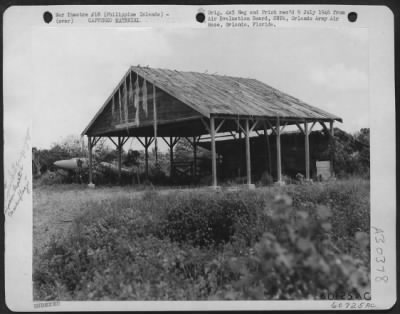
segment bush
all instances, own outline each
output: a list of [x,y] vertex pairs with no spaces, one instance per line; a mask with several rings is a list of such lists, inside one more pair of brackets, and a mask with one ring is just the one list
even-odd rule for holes
[[225,299],[319,299],[322,294],[344,291],[361,293],[369,288],[369,253],[368,218],[364,217],[369,215],[368,184],[364,182],[348,181],[327,184],[301,185],[232,192],[198,191],[161,195],[155,191],[146,191],[141,199],[122,197],[109,201],[88,202],[86,211],[76,219],[68,236],[52,239],[47,250],[41,257],[39,265],[34,265],[35,299],[92,300],[188,300]]
[[245,191],[237,193],[228,192],[224,193],[199,193],[181,194],[169,199],[163,203],[162,210],[165,214],[161,228],[159,233],[168,236],[172,241],[186,242],[196,246],[208,246],[217,245],[229,241],[234,237],[239,238],[248,244],[252,243],[256,238],[262,234],[262,217],[263,213],[257,208],[263,208],[265,202],[262,196],[256,193]]
[[334,213],[331,220],[333,236],[337,238],[339,243],[346,237],[350,238],[354,237],[355,233],[360,231],[369,233],[370,223],[370,188],[369,181],[357,179],[350,180],[322,183],[306,186],[305,185],[293,187],[288,187],[287,191],[292,198],[294,207],[298,209],[307,209],[311,215],[315,215],[315,208],[319,205],[328,205]]
[[[291,207],[291,198],[283,197],[278,202],[283,203],[279,211],[274,213],[270,218],[276,225],[285,226],[278,232],[266,232],[261,239],[254,247],[247,256],[234,257],[229,260],[229,269],[238,279],[229,285],[229,289],[221,289],[214,298],[237,299],[317,299],[329,292],[344,291],[361,295],[369,289],[369,272],[361,260],[352,257],[338,252],[328,236],[332,227],[329,221],[331,210],[325,206],[316,207],[320,220],[310,218],[307,211],[298,211]],[[369,236],[364,233],[359,233],[356,238],[365,251]]]
[[262,173],[260,180],[260,184],[264,186],[272,185],[274,182],[272,175],[270,174],[266,171]]

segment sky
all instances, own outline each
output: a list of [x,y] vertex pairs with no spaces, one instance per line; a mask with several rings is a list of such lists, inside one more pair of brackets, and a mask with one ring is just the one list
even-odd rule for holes
[[[4,112],[6,120],[14,122],[5,124],[6,134],[10,136],[22,127],[18,122],[21,115],[30,115],[32,122],[32,145],[41,149],[50,148],[52,144],[70,135],[80,135],[127,70],[130,65],[138,65],[171,69],[215,73],[257,79],[306,102],[343,118],[344,122],[335,124],[347,132],[354,132],[364,127],[369,127],[368,80],[368,30],[361,28],[345,29],[333,28],[225,29],[214,30],[204,29],[159,29],[67,28],[37,27],[30,33],[15,38],[7,45],[16,52],[8,55],[6,71],[7,77]],[[31,44],[23,46],[22,40],[31,35]],[[27,71],[19,70],[22,58],[26,63]],[[30,83],[33,87],[29,92],[20,87]],[[29,113],[22,109],[28,104],[31,109]]]

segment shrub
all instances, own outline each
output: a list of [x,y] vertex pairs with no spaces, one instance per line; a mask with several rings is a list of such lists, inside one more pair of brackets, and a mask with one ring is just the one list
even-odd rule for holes
[[[284,197],[277,201],[284,205],[270,217],[275,224],[284,226],[279,233],[266,232],[261,239],[254,247],[247,256],[234,257],[230,259],[228,268],[238,279],[230,284],[228,289],[223,289],[217,292],[215,298],[238,299],[317,299],[329,292],[347,291],[361,295],[369,288],[369,273],[368,268],[364,266],[362,261],[337,251],[335,247],[329,239],[328,232],[332,227],[329,220],[332,213],[328,207],[324,206],[317,207],[317,213],[321,219],[310,219],[308,212],[303,210],[298,211],[291,207],[291,198]],[[359,233],[356,237],[360,245],[366,250],[369,237],[364,233]]]
[[272,175],[270,174],[266,171],[262,173],[260,180],[260,184],[264,186],[272,185],[274,182]]
[[369,288],[369,241],[367,219],[360,220],[362,215],[369,215],[368,184],[364,182],[348,181],[325,184],[301,185],[232,192],[198,191],[161,195],[155,191],[147,191],[141,198],[121,197],[109,201],[88,202],[82,215],[74,220],[71,232],[67,236],[52,239],[47,249],[34,269],[35,299],[92,300],[191,300],[218,299],[317,299],[328,292],[347,291],[360,293]]
[[209,246],[216,245],[227,242],[233,239],[239,240],[249,244],[254,242],[262,233],[264,226],[262,226],[263,218],[263,211],[258,209],[265,207],[265,201],[262,194],[246,191],[240,191],[236,193],[231,192],[219,193],[201,193],[181,194],[169,199],[163,203],[164,205],[162,209],[165,214],[161,226],[160,233],[167,236],[173,241],[186,242],[196,246]]

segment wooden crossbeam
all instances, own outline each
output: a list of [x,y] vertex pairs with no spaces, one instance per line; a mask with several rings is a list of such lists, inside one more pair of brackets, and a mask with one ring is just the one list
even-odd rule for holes
[[108,137],[115,146],[118,147],[117,143],[111,138],[113,137]]
[[236,122],[238,126],[243,133],[246,133],[244,129],[241,125],[239,120],[236,120]]
[[316,123],[316,121],[314,121],[309,130],[309,134],[310,134],[312,130]]
[[121,148],[129,139],[129,137],[123,137],[122,139]]
[[319,121],[319,123],[323,128],[327,135],[328,134],[329,136],[330,133],[327,127],[323,121]]
[[170,147],[170,143],[163,137],[161,137],[163,141],[167,144],[168,147]]
[[285,124],[281,126],[280,130],[280,134],[282,134],[283,130],[284,130],[288,123],[287,121]]
[[[270,128],[272,132],[272,133],[277,134],[276,130],[275,129],[272,125],[268,119],[263,120],[267,123]],[[264,126],[265,128],[265,125]]]
[[92,147],[94,147],[99,141],[101,137],[99,136],[100,137],[95,138],[97,137],[93,137]]
[[206,130],[210,133],[211,133],[210,128],[207,123],[203,118],[199,119],[201,120]]
[[139,142],[140,142],[145,149],[147,146],[146,144],[148,143],[144,143],[139,137],[136,137]]
[[167,141],[164,137],[161,137],[163,140],[168,146],[170,148],[172,147],[173,148],[181,138],[182,137],[170,137],[173,138],[172,142]]
[[303,134],[305,134],[305,131],[304,130],[299,123],[296,123],[296,125]]
[[253,131],[256,126],[257,126],[260,121],[261,120],[256,120],[252,126],[251,125],[250,132],[252,132]]
[[[146,143],[147,147],[149,147],[154,141],[155,140],[154,137],[150,137]],[[146,138],[147,140],[147,137]]]
[[194,141],[192,140],[188,137],[184,137],[193,147],[196,142],[196,144],[199,143],[201,136],[194,136],[193,139],[194,137]]
[[215,132],[216,133],[218,133],[219,130],[222,126],[225,121],[225,119],[222,119],[218,126],[216,127]]
[[177,143],[181,138],[182,137],[176,137],[172,145],[173,146],[175,146]]

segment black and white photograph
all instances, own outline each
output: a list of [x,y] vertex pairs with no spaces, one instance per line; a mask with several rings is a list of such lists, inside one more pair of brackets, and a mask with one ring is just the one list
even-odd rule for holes
[[[134,15],[108,8],[87,17],[101,24],[81,27],[55,24],[70,16],[51,9],[37,17],[41,24],[17,35],[18,29],[6,29],[13,50],[8,51],[4,70],[8,75],[9,92],[5,93],[5,165],[12,169],[5,186],[6,206],[9,216],[20,215],[20,201],[31,202],[31,219],[28,223],[32,246],[30,261],[32,302],[53,310],[66,301],[329,301],[330,308],[346,309],[346,302],[357,301],[365,309],[374,309],[372,286],[394,280],[382,269],[380,273],[375,270],[388,247],[376,251],[374,246],[390,232],[371,222],[372,164],[371,141],[375,120],[371,104],[371,35],[368,27],[294,27],[258,27],[262,10],[247,8],[242,11],[223,6],[217,10],[193,9],[204,16],[208,27],[171,27],[105,26],[107,19],[135,20]],[[300,8],[292,20],[325,15],[333,21],[335,14],[353,26],[348,10],[308,10]],[[22,162],[10,157],[19,154],[23,145],[24,175],[16,170]],[[171,15],[168,10],[149,10],[147,16]],[[234,27],[215,28],[212,23],[231,23]],[[15,137],[23,144],[7,147]],[[30,40],[30,49],[22,49],[26,40]],[[197,14],[197,25],[203,23]]]

